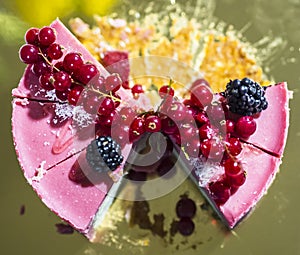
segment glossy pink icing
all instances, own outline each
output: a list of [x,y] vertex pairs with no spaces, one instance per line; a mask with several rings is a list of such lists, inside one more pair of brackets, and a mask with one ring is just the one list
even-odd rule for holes
[[[101,75],[106,76],[109,74],[104,67],[93,57],[90,53],[79,41],[64,25],[59,19],[52,22],[50,26],[56,30],[56,34],[57,38],[56,42],[64,47],[64,55],[70,52],[80,52],[84,61],[87,61],[96,65]],[[17,88],[13,89],[12,94],[15,97],[32,99],[41,100],[48,100],[52,101],[54,100],[46,96],[46,91],[40,88],[38,78],[31,70],[31,64],[25,70],[24,74]],[[53,61],[54,65],[57,61]],[[64,58],[62,56],[61,60]]]
[[[12,129],[15,147],[20,164],[25,174],[26,178],[31,178],[37,173],[37,169],[43,164],[43,168],[48,169],[70,156],[86,147],[92,136],[89,136],[85,139],[78,139],[72,126],[71,117],[62,122],[55,114],[54,111],[57,103],[40,103],[40,102],[18,99],[14,99],[13,103],[12,122]],[[57,147],[57,145],[61,146],[59,151]]]
[[283,153],[287,137],[289,122],[289,109],[288,105],[290,96],[287,86],[288,85],[284,82],[266,88],[266,98],[268,102],[268,107],[265,111],[261,112],[260,116],[256,120],[257,128],[254,134],[246,141],[273,154],[280,157]]

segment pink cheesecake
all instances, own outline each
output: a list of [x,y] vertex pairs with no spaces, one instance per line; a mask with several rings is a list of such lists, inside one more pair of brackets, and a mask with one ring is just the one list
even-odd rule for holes
[[[55,90],[46,90],[41,88],[39,79],[33,71],[31,63],[27,68],[17,88],[13,90],[13,110],[12,123],[14,143],[21,167],[27,180],[45,204],[60,217],[89,238],[93,240],[95,221],[98,228],[113,201],[122,181],[124,164],[131,150],[133,141],[138,142],[143,132],[167,132],[160,127],[158,117],[164,118],[167,116],[154,111],[149,99],[146,94],[132,95],[131,91],[124,88],[119,88],[115,91],[113,78],[105,69],[70,32],[60,21],[56,20],[49,26],[55,30],[56,42],[62,45],[64,49],[64,55],[70,52],[80,52],[83,61],[93,63],[106,81],[105,87],[103,91],[99,89],[98,93],[113,101],[113,107],[110,103],[100,114],[98,107],[97,130],[101,133],[110,128],[115,137],[119,140],[123,135],[127,139],[121,150],[124,160],[115,170],[108,173],[93,171],[87,161],[86,156],[90,151],[86,148],[98,135],[95,130],[95,117],[84,110],[81,105],[70,105],[68,100],[62,101],[55,96]],[[268,108],[255,117],[256,131],[247,139],[241,138],[237,141],[242,143],[240,152],[233,156],[229,153],[228,157],[233,157],[242,165],[245,180],[238,185],[228,186],[226,182],[219,183],[223,178],[225,170],[221,162],[223,154],[220,154],[220,162],[202,160],[206,155],[203,151],[194,158],[189,155],[190,148],[195,145],[202,149],[200,143],[187,141],[192,131],[185,137],[181,137],[184,141],[182,159],[197,186],[229,228],[233,228],[256,204],[267,191],[278,171],[286,141],[289,122],[289,114],[288,101],[290,97],[286,83],[280,83],[266,88],[266,96],[268,103]],[[202,91],[206,96],[207,104],[203,106],[200,102],[190,105],[190,111],[203,112],[209,104],[212,108],[212,97],[206,84]],[[127,123],[127,129],[123,128],[127,118],[124,113],[112,126],[113,117],[118,116],[123,109],[115,107],[119,101],[121,97],[121,106],[127,108],[127,114],[131,110],[138,110],[134,115],[131,123]],[[184,122],[183,113],[175,112],[183,105],[177,100],[166,112],[178,117]],[[159,98],[161,104],[169,102],[160,97],[157,92],[155,99]],[[74,73],[70,72],[74,83],[79,84]],[[197,133],[203,123],[198,120]],[[128,66],[124,65],[125,70],[126,78],[128,74]],[[234,137],[234,131],[227,136]],[[99,154],[102,145],[98,143]],[[186,129],[186,125],[181,125],[181,129]],[[205,139],[201,139],[201,144],[205,144]],[[114,109],[108,113],[109,107]],[[55,59],[52,64],[59,62]],[[107,85],[112,88],[107,90]],[[176,139],[171,140],[176,144]],[[114,115],[109,115],[114,111]]]

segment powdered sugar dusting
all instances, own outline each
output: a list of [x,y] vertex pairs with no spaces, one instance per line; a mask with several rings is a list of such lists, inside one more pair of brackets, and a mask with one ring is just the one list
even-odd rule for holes
[[50,100],[53,101],[60,101],[57,97],[55,93],[55,89],[48,91],[46,91],[45,97]]
[[212,164],[208,162],[202,158],[192,158],[191,157],[190,162],[194,169],[193,171],[198,178],[198,182],[200,187],[205,187],[211,182],[217,180],[220,176],[224,174],[224,169],[214,164]]
[[92,115],[88,113],[84,110],[83,106],[77,106],[73,108],[73,120],[76,125],[82,128],[86,127],[94,123]]
[[67,104],[56,104],[55,110],[55,114],[62,120],[60,121],[64,121],[70,118],[72,118],[73,114],[73,112],[74,106]]

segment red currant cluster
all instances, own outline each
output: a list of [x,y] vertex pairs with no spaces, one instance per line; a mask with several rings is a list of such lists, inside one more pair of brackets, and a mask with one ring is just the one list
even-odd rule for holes
[[196,213],[196,206],[195,202],[191,199],[185,196],[184,196],[177,202],[176,207],[176,213],[179,219],[177,226],[178,232],[185,236],[188,236],[192,234],[194,230],[195,226],[193,221],[192,220]]
[[[93,90],[99,90],[99,93],[87,93],[86,100],[83,105],[86,111],[90,113],[94,111],[96,107],[100,105],[99,111],[99,115],[103,115],[107,116],[112,113],[119,103],[120,97],[114,93],[120,88],[121,82],[120,78],[117,74],[113,74],[105,78],[101,76],[99,71],[95,65],[84,61],[79,52],[64,52],[64,47],[56,42],[56,30],[50,27],[44,27],[40,29],[36,28],[32,28],[27,31],[25,35],[26,44],[21,47],[19,53],[20,59],[25,63],[31,65],[31,70],[39,79],[41,88],[47,90],[55,90],[56,97],[63,101],[68,101],[68,103],[75,106],[84,88],[87,84],[92,85]],[[99,101],[102,97],[102,101],[101,106]]]

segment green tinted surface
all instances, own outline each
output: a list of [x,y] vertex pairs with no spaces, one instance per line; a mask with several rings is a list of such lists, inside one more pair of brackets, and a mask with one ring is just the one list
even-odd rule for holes
[[[300,254],[300,235],[299,230],[300,224],[299,213],[300,153],[298,147],[300,140],[300,119],[299,115],[300,99],[299,93],[300,29],[299,17],[300,11],[300,0],[280,0],[269,1],[265,0],[217,0],[214,15],[227,23],[233,24],[238,30],[248,24],[249,26],[245,34],[246,38],[251,42],[256,42],[264,36],[270,34],[282,37],[287,43],[283,50],[279,51],[269,63],[271,76],[277,81],[287,81],[290,89],[294,91],[294,98],[291,102],[291,122],[288,140],[280,173],[269,191],[268,195],[264,197],[253,214],[235,230],[237,235],[227,235],[223,244],[210,251],[209,255],[242,254],[248,255],[273,254]],[[0,244],[1,254],[41,254],[45,255],[62,254],[66,255],[89,254],[117,254],[121,252],[99,245],[91,245],[81,234],[61,235],[56,232],[55,224],[61,221],[45,207],[25,180],[18,164],[12,142],[10,121],[11,115],[11,89],[16,86],[25,66],[18,59],[18,48],[23,42],[23,33],[30,25],[22,22],[22,19],[17,18],[21,15],[11,5],[1,1],[0,10],[0,73],[1,131],[0,154],[1,165],[0,192],[1,203],[0,218]],[[25,214],[20,216],[20,207],[25,204]],[[191,250],[184,254],[198,254],[197,251]],[[80,16],[80,12],[75,14]]]

